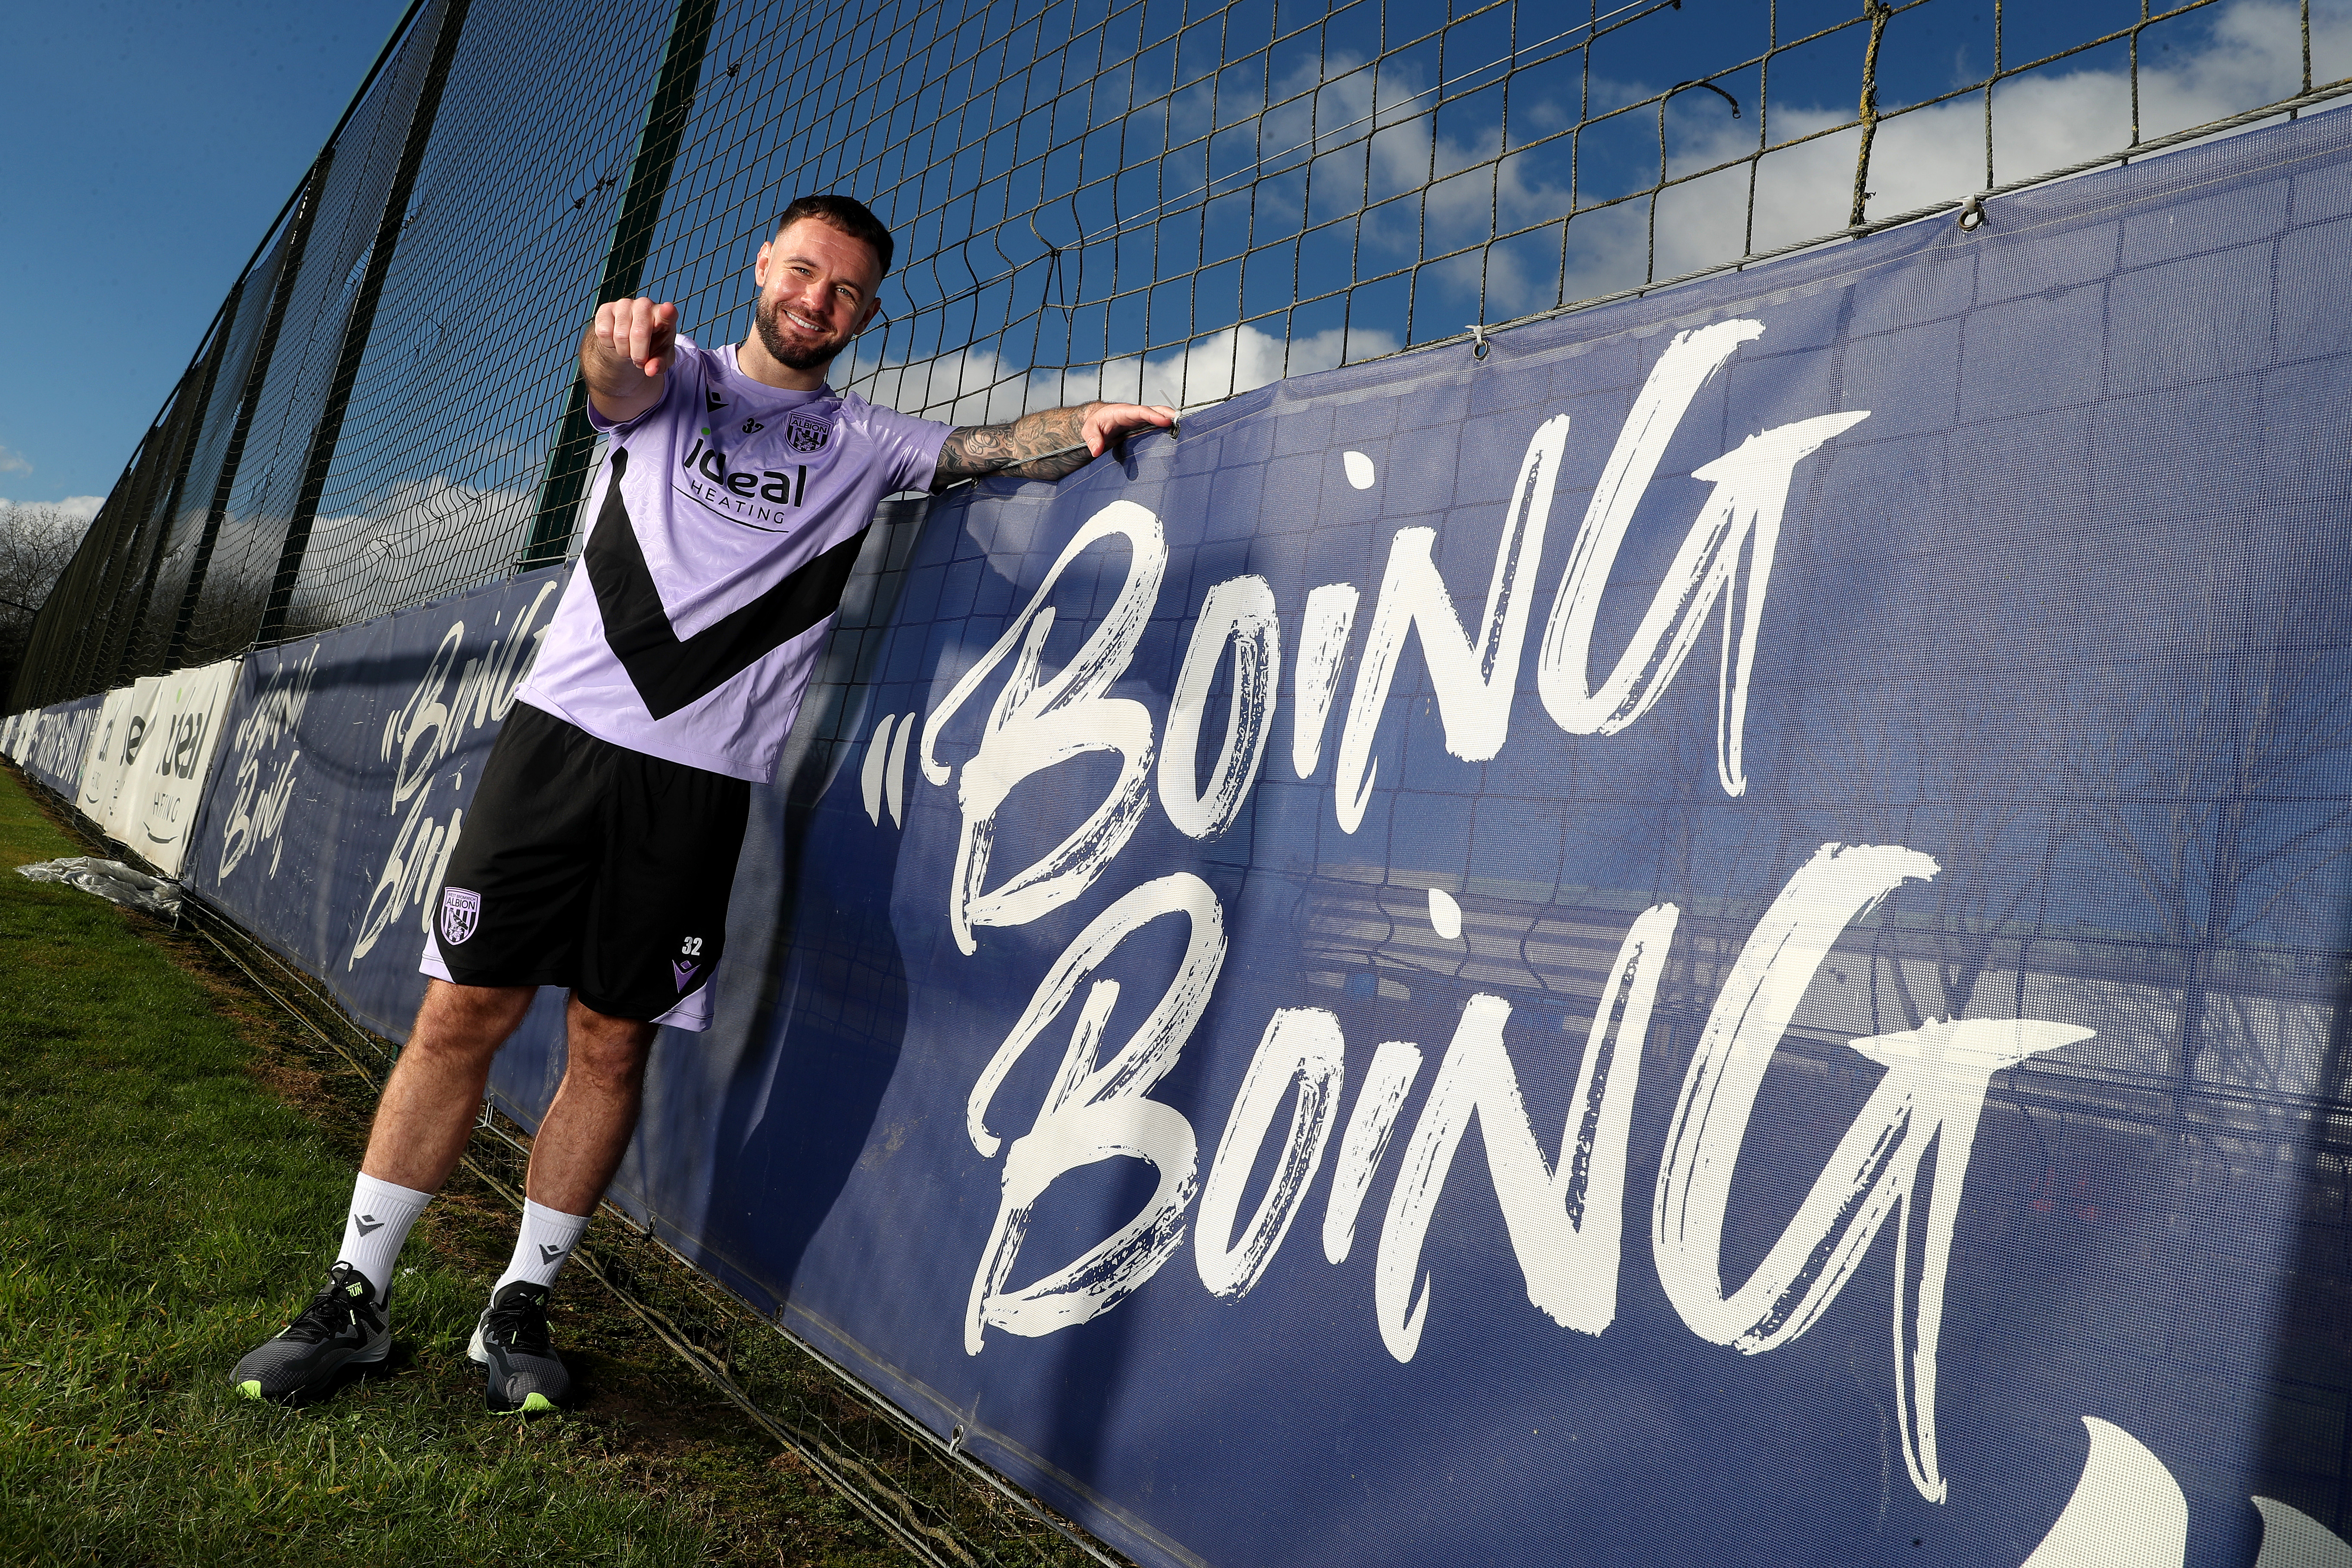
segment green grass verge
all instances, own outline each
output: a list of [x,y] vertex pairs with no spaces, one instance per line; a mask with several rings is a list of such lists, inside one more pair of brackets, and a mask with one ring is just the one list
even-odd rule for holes
[[331,1263],[358,1151],[366,1090],[354,1075],[322,1072],[283,1020],[204,944],[76,889],[16,877],[15,866],[86,851],[63,834],[13,773],[0,769],[0,1561],[48,1563],[878,1563],[908,1561],[879,1531],[696,1380],[590,1281],[566,1279],[553,1322],[583,1390],[579,1414],[526,1424],[490,1415],[463,1347],[512,1237],[513,1216],[461,1176],[412,1235],[394,1291],[395,1348],[386,1369],[303,1411],[257,1405],[233,1395],[226,1373],[238,1355],[283,1324]]

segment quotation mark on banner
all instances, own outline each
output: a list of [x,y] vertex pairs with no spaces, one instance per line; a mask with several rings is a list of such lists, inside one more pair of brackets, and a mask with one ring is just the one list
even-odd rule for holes
[[879,826],[886,801],[892,825],[902,826],[906,766],[911,735],[920,718],[919,712],[884,715],[868,743],[861,774],[863,801],[868,819]]

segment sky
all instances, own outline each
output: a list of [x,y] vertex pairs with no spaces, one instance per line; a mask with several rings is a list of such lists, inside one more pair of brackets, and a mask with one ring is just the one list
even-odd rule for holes
[[[0,75],[14,155],[0,173],[0,207],[25,243],[0,247],[0,283],[18,303],[24,362],[55,367],[49,376],[0,381],[0,500],[61,502],[92,514],[200,341],[217,303],[326,136],[404,7],[404,0],[349,0],[333,7],[243,0],[194,5],[98,0],[79,6],[17,6]],[[1157,360],[1132,354],[1069,376],[995,362],[992,345],[881,363],[875,396],[961,422],[1008,416],[1024,405],[1105,394],[1198,404],[1281,374],[1283,342],[1245,325]],[[2148,34],[2143,47],[2143,123],[2149,133],[2201,121],[2293,91],[2298,20],[2291,0],[2229,0]],[[2114,46],[2004,87],[2001,157],[2005,174],[2063,163],[2120,146],[2128,128],[2128,89]],[[1523,268],[1517,252],[1494,251],[1482,308],[1474,268],[1459,309],[1425,311],[1443,333],[1476,312],[1489,322],[1639,281],[1647,243],[1637,226],[1585,223],[1561,278],[1558,239],[1537,235],[1550,268]],[[1980,110],[1972,98],[1888,122],[1874,166],[1874,216],[1965,195],[1982,183]],[[1958,0],[1906,13],[1889,33],[1883,103],[1895,110],[1980,74],[1989,6]],[[1759,248],[1840,226],[1852,181],[1852,132],[1768,158],[1759,181]],[[1692,13],[1633,30],[1595,68],[1624,102],[1737,49],[1706,33],[1763,14],[1752,1],[1695,0]],[[1317,66],[1339,98],[1433,86],[1416,58],[1364,61],[1381,32],[1414,37],[1445,0],[1381,0],[1350,7]],[[1472,165],[1500,132],[1475,101],[1374,136],[1372,184],[1417,184],[1426,169]],[[1745,202],[1727,199],[1719,178],[1661,202],[1657,275],[1671,276],[1737,256]],[[1827,49],[1780,56],[1774,80],[1775,138],[1850,117],[1855,28]],[[1749,107],[1740,121],[1699,94],[1676,100],[1668,140],[1676,172],[1706,167],[1752,143],[1757,84],[1737,72],[1722,79]],[[1538,163],[1510,163],[1493,199],[1512,226],[1565,208],[1556,149]],[[2054,47],[2137,9],[2121,0],[2072,0],[2062,26],[2011,7],[2011,58]],[[1403,346],[1377,321],[1354,343],[1335,325],[1303,317],[1291,322],[1290,372]],[[2352,67],[2352,0],[2315,0],[2312,30],[2322,79]],[[1844,17],[1847,0],[1781,0],[1784,19]],[[1657,144],[1643,115],[1624,153],[1653,179]],[[1490,187],[1478,181],[1464,219],[1486,233]],[[740,41],[751,62],[786,46],[771,36]],[[1603,161],[1600,142],[1584,153],[1588,180]],[[1241,0],[1237,9],[1272,12],[1275,0]]]
[[[960,422],[1012,417],[1024,407],[1099,395],[1196,406],[1269,380],[1458,333],[1474,314],[1488,324],[1640,284],[1652,260],[1638,202],[1571,224],[1565,253],[1551,226],[1423,271],[1407,334],[1402,279],[1385,283],[1393,309],[1352,310],[1342,331],[1337,298],[1290,314],[1287,338],[1246,323],[1165,353],[1114,353],[1099,370],[1029,369],[992,343],[861,362],[877,400]],[[1410,48],[1370,64],[1371,26],[1358,25],[1288,76],[1278,68],[1262,145],[1299,149],[1223,222],[1232,231],[1298,204],[1299,167],[1319,145],[1302,91],[1318,84],[1357,139],[1369,123],[1371,198],[1406,190],[1516,146],[1490,87],[1433,116],[1390,119],[1374,106],[1433,88],[1433,66]],[[1889,26],[1880,60],[1881,127],[1873,161],[1868,216],[1879,218],[1962,199],[1985,185],[1981,98],[1930,101],[1983,76],[1990,61],[1990,5],[1949,0],[1905,11]],[[2155,138],[2292,96],[2300,84],[2300,18],[2293,0],[2222,0],[2142,35],[2139,106],[2142,136]],[[2126,45],[2119,39],[2008,78],[1997,95],[1997,181],[2007,182],[2115,152],[2129,143],[2132,100]],[[1360,230],[1358,276],[1373,275],[1568,211],[1570,203],[1563,143],[1501,158],[1499,179],[1440,180],[1424,208],[1403,199],[1381,206],[1400,221]],[[1752,0],[1695,0],[1685,12],[1654,12],[1593,50],[1594,113],[1649,98],[1684,74],[1744,57],[1767,10]],[[1859,136],[1851,128],[1768,154],[1758,168],[1753,247],[1760,251],[1834,233],[1846,224]],[[1659,200],[1654,277],[1672,278],[1738,258],[1748,240],[1745,164],[1672,190]],[[1775,145],[1851,120],[1862,29],[1853,27],[1774,58],[1770,123]],[[1677,177],[1721,164],[1755,147],[1759,81],[1752,67],[1714,78],[1747,107],[1738,117],[1705,94],[1683,93],[1666,118],[1666,158]],[[2139,8],[2126,0],[2068,0],[2065,5],[2009,8],[2004,58],[2012,69],[2131,21]],[[1661,149],[1647,110],[1587,134],[1579,154],[1587,200],[1622,195],[1654,182]],[[2315,81],[2352,72],[2352,0],[2312,0],[2310,30]],[[1573,71],[1532,69],[1512,87],[1511,116],[1562,124],[1577,87]],[[1390,36],[1415,37],[1444,20],[1444,0],[1380,0]],[[1853,16],[1847,0],[1780,0],[1784,33]],[[1348,255],[1310,258],[1302,241],[1297,276],[1345,279]],[[1202,134],[1212,114],[1205,83],[1172,100]],[[1362,150],[1340,169],[1339,191],[1361,190]],[[1019,217],[994,237],[997,250],[1019,251]],[[1213,216],[1204,262],[1222,255]],[[1274,277],[1287,285],[1288,258],[1275,252]],[[1086,297],[1107,270],[1097,265],[1078,288]]]
[[0,377],[0,500],[68,503],[91,515],[197,346],[207,323],[257,242],[320,146],[402,13],[406,0],[341,0],[328,6],[286,0],[79,0],[69,5],[24,3],[7,6],[7,47],[0,49],[0,96],[10,155],[0,165],[0,221],[12,242],[0,247],[0,293],[14,302],[13,346],[19,366],[47,366],[47,374]]

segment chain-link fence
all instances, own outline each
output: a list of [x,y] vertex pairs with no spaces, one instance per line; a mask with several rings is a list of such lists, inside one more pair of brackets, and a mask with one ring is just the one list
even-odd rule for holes
[[2013,185],[2316,107],[2352,89],[2352,8],[2342,0],[2100,0],[2029,7],[1990,0],[1648,0],[1605,9],[1493,0],[887,0],[858,16],[756,0],[678,0],[673,12],[530,0],[418,0],[227,298],[38,618],[10,707],[53,701],[415,603],[566,555],[596,451],[572,358],[595,301],[645,291],[677,301],[688,331],[711,343],[747,331],[751,254],[792,196],[818,189],[855,194],[894,226],[904,259],[840,380],[887,405],[968,424],[1100,395],[1198,405],[1284,375],[1379,356],[1917,216]]
[[[793,195],[836,189],[867,201],[898,233],[902,263],[839,380],[886,405],[968,424],[1102,395],[1199,405],[1285,375],[1404,352],[1943,211],[1975,222],[1985,195],[2323,106],[2352,91],[2352,0],[2095,0],[2022,8],[1994,0],[1656,0],[1582,11],[1512,0],[884,0],[860,17],[753,0],[676,0],[674,11],[538,0],[418,0],[234,286],[37,618],[9,707],[50,703],[409,605],[566,557],[598,452],[572,353],[595,301],[643,292],[677,301],[688,331],[711,343],[746,332],[751,255]],[[786,1340],[636,1239],[596,1266],[671,1342],[927,1561],[1082,1563],[1097,1549]],[[215,921],[207,931],[335,1048],[373,1071],[381,1047],[258,945]],[[512,1185],[512,1135],[484,1141],[484,1179]]]

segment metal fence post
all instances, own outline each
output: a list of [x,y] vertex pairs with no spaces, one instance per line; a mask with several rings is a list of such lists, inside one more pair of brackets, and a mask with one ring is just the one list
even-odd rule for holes
[[[647,110],[627,190],[612,236],[597,304],[633,296],[637,289],[698,85],[701,67],[717,14],[717,0],[679,0],[657,83]],[[595,434],[588,419],[587,387],[575,374],[559,437],[551,451],[530,536],[518,564],[520,571],[559,563],[565,558],[578,507],[587,485]]]
[[184,658],[212,551],[226,515],[255,411],[268,371],[335,151],[331,142],[314,163],[291,218],[286,250],[278,265],[265,321],[241,389],[234,426],[225,448],[221,469],[183,595],[163,663],[166,668],[177,667]]
[[464,25],[469,0],[448,0],[443,11],[427,70],[412,113],[396,173],[385,198],[364,275],[344,325],[336,369],[310,443],[302,481],[264,615],[255,636],[257,645],[280,639],[355,382],[370,338],[376,311],[424,154],[430,141],[443,91]]
[[[146,550],[146,564],[117,650],[110,685],[119,685],[131,678],[144,623],[160,568],[181,506],[184,489],[228,334],[229,319],[225,315],[216,326],[213,341],[199,365],[191,368],[174,408],[176,429],[172,440],[171,479],[159,505],[150,511],[152,543]],[[238,291],[233,289],[230,300],[235,301]]]

